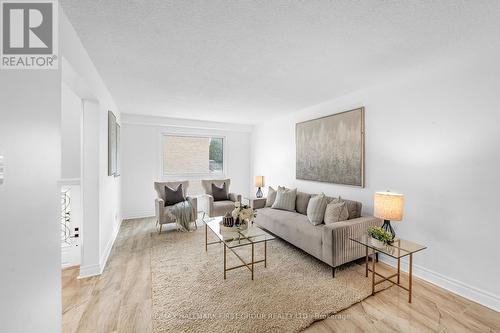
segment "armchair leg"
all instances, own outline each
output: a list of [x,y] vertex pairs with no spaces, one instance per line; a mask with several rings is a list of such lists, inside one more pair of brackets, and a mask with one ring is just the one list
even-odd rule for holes
[[194,222],[195,226],[195,230],[197,230],[197,219],[195,219]]
[[204,221],[206,213],[204,211],[203,213],[202,220]]
[[162,228],[162,224],[160,224],[159,230],[159,234],[161,234]]

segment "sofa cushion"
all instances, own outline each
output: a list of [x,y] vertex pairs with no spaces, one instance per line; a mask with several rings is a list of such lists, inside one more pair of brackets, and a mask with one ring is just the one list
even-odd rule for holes
[[349,213],[347,207],[346,202],[342,200],[334,200],[326,206],[325,214],[324,219],[325,224],[348,220],[349,216]]
[[296,210],[297,212],[302,214],[305,215],[307,214],[307,208],[311,195],[307,193],[301,192],[297,192],[296,201]]
[[291,190],[280,187],[279,187],[277,191],[276,198],[272,206],[273,209],[278,209],[290,211],[295,211],[295,205],[297,192],[296,189]]
[[281,210],[277,210],[270,208],[263,208],[258,210],[258,214],[254,221],[258,225],[279,237],[300,248],[310,254],[321,260],[322,256],[322,238],[324,225],[315,226],[311,224],[306,216],[302,214],[294,212]]
[[225,201],[219,201],[213,202],[213,207],[212,216],[222,216],[226,214],[227,212],[231,212],[233,211],[235,207],[235,203],[233,201],[227,200],[223,200]]
[[163,211],[165,222],[163,223],[173,223],[177,221],[177,219],[175,215],[171,212],[171,210],[173,206],[167,206],[165,207],[164,208],[164,213]]

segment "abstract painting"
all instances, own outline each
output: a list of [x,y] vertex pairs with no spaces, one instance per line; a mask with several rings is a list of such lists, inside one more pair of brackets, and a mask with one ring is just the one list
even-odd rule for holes
[[355,186],[364,187],[364,107],[296,124],[296,179],[308,180]]

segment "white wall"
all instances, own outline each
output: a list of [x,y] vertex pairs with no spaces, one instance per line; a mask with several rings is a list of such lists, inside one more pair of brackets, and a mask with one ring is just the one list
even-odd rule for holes
[[172,133],[210,135],[220,135],[226,137],[226,177],[231,178],[230,191],[248,195],[250,187],[250,136],[251,126],[225,124],[221,123],[152,117],[133,116],[124,114],[122,120],[122,166],[123,188],[122,196],[123,202],[123,218],[134,218],[154,215],[154,202],[156,195],[152,182],[164,179],[161,174],[161,133]]
[[99,103],[85,99],[83,101],[83,135],[82,154],[83,158],[82,171],[82,188],[83,210],[82,238],[83,242],[82,247],[82,254],[80,270],[80,276],[83,277],[94,275],[101,272],[100,259],[100,225],[102,222],[100,218],[100,170],[99,157],[100,137],[99,132],[100,128],[99,123]]
[[60,196],[58,181],[61,175],[61,79],[59,70],[6,70],[0,72],[0,154],[5,156],[6,167],[5,182],[0,188],[0,328],[1,332],[61,332],[61,278],[60,271],[61,263],[60,228]]
[[79,179],[81,171],[81,135],[82,113],[82,103],[81,98],[74,93],[66,84],[62,84],[62,110],[61,133],[62,149],[61,153],[62,163],[62,179]]
[[[500,311],[500,269],[498,263],[500,225],[498,218],[500,154],[500,114],[498,110],[500,103],[500,70],[497,53],[488,57],[466,56],[447,59],[402,75],[399,79],[299,111],[287,117],[266,121],[257,126],[253,138],[253,173],[265,175],[268,185],[285,185],[316,193],[321,192],[361,201],[364,206],[364,214],[372,214],[374,192],[387,189],[404,193],[406,198],[404,222],[393,222],[397,235],[428,246],[427,250],[415,255],[416,274]],[[365,189],[305,181],[295,180],[295,148],[294,129],[297,122],[352,109],[360,106],[366,106],[366,185]]]
[[65,15],[63,14],[61,20],[62,31],[61,38],[61,47],[63,55],[63,80],[79,97],[97,105],[97,110],[93,107],[91,112],[98,112],[91,126],[96,126],[96,129],[88,129],[90,133],[95,133],[98,137],[98,151],[93,153],[98,155],[92,158],[98,165],[97,183],[98,189],[98,205],[93,205],[98,211],[98,244],[85,244],[86,219],[82,229],[84,246],[90,246],[98,248],[98,263],[95,258],[90,262],[82,258],[82,263],[88,263],[81,266],[81,274],[85,276],[99,274],[103,270],[121,223],[121,189],[121,177],[108,176],[107,155],[108,145],[107,112],[111,109],[120,123],[120,112],[110,93],[92,62],[75,31]]

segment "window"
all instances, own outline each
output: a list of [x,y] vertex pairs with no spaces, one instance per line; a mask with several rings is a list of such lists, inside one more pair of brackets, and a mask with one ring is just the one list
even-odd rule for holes
[[219,174],[223,174],[224,170],[224,137],[194,136],[164,135],[162,142],[163,148],[162,152],[163,164],[163,172],[164,176],[175,175],[194,176],[198,175]]

